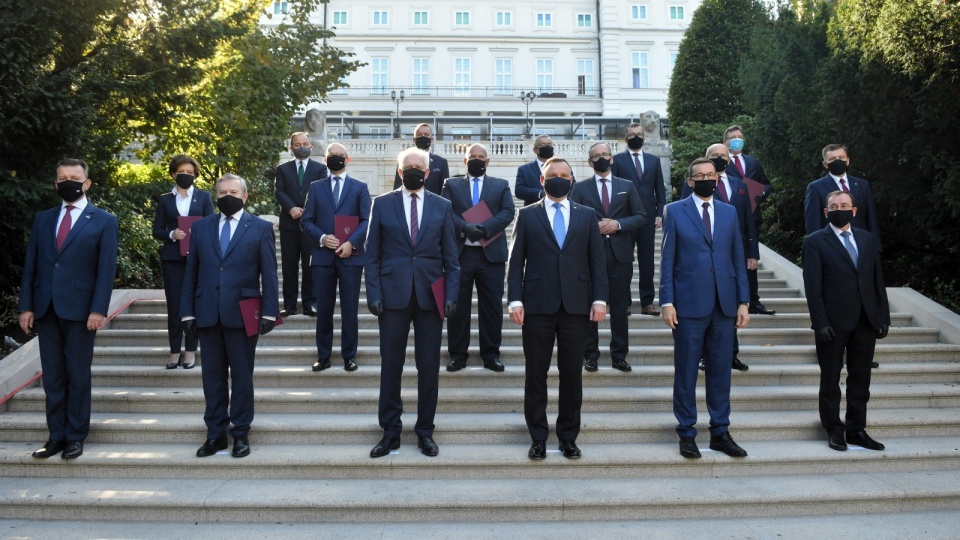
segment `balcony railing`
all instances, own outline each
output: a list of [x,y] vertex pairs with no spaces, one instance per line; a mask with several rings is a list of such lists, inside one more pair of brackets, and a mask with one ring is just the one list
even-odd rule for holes
[[[533,141],[436,141],[431,151],[447,158],[463,156],[470,145],[480,143],[487,147],[490,156],[513,157],[520,159],[532,159],[532,151]],[[402,151],[414,145],[411,141],[402,140],[353,140],[345,139],[335,141],[345,146],[350,156],[363,156],[367,158],[394,158]],[[555,155],[563,157],[574,158],[585,157],[590,147],[598,140],[587,141],[554,141]],[[622,141],[602,141],[609,145],[612,153],[616,153],[622,150]]]
[[429,86],[417,87],[375,86],[363,87],[354,86],[335,90],[327,94],[332,98],[341,97],[358,98],[381,97],[389,100],[391,90],[404,90],[406,98],[438,98],[517,100],[521,93],[533,91],[539,99],[597,99],[600,95],[599,88],[555,88],[503,87],[494,86],[484,87]]

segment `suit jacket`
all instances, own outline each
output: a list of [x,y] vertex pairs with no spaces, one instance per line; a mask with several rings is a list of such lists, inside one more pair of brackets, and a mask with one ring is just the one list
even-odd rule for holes
[[36,319],[42,318],[51,307],[60,319],[75,321],[86,321],[91,313],[107,315],[115,277],[118,243],[118,222],[115,216],[96,207],[89,200],[84,210],[76,219],[60,251],[56,247],[56,230],[61,205],[40,212],[33,222],[23,269],[18,308],[20,312],[32,311]]
[[[727,176],[731,191],[728,195],[729,199],[728,203],[736,209],[743,243],[744,252],[747,258],[759,259],[759,241],[747,186],[739,178]],[[687,183],[684,183],[680,195],[681,199],[689,197],[693,192]]]
[[242,299],[257,297],[262,299],[262,315],[276,317],[279,313],[276,247],[272,224],[244,211],[241,215],[226,252],[221,254],[219,235],[219,222],[222,214],[213,214],[198,221],[193,225],[181,300],[181,317],[195,316],[197,327],[214,327],[218,322],[227,328],[244,328],[244,323],[238,306]]
[[[745,176],[760,183],[765,185],[763,193],[764,198],[772,194],[773,188],[760,163],[755,157],[740,153],[740,157],[743,159],[744,165]],[[744,175],[741,175],[734,162],[732,155],[725,171],[728,177],[733,177],[742,180]],[[753,214],[754,220],[759,223],[762,217],[759,204]]]
[[[489,238],[503,231],[514,220],[515,206],[508,182],[503,179],[484,176],[479,199],[485,202],[493,217],[481,223],[486,228]],[[462,229],[467,222],[461,215],[472,207],[472,188],[469,176],[447,178],[440,195],[452,202],[453,220],[458,246],[458,252],[462,251],[466,237]],[[505,263],[508,258],[506,235],[502,235],[482,249],[486,258],[490,263]]]
[[618,153],[614,157],[611,169],[613,175],[633,182],[644,208],[648,223],[652,224],[656,217],[662,217],[665,203],[665,195],[664,178],[659,158],[646,152],[640,153],[643,160],[643,174],[641,179],[638,175],[633,159],[631,150]]
[[813,330],[831,326],[836,331],[846,332],[854,329],[863,310],[872,326],[879,330],[882,324],[890,325],[889,306],[883,278],[878,241],[874,235],[862,229],[851,227],[858,252],[858,265],[854,265],[842,242],[829,225],[805,237],[803,245],[803,271],[805,292]]
[[696,196],[668,204],[664,214],[662,248],[661,252],[660,305],[673,304],[679,317],[699,318],[708,316],[714,310],[718,297],[721,310],[728,317],[736,316],[739,303],[747,303],[750,299],[743,248],[735,208],[714,198],[714,227],[712,243],[709,239]]
[[[425,179],[425,186],[426,190],[436,195],[440,195],[444,180],[450,176],[449,171],[448,161],[444,158],[431,152],[429,155],[430,159],[429,165],[430,169],[429,175]],[[402,185],[402,180],[396,171],[393,190],[400,189]]]
[[275,188],[276,197],[281,208],[279,219],[279,230],[294,230],[299,228],[299,222],[291,217],[289,213],[292,208],[304,206],[306,197],[312,182],[329,175],[326,165],[308,158],[302,185],[299,183],[296,158],[278,166],[276,171]]
[[608,301],[608,284],[604,249],[600,235],[595,210],[571,201],[565,241],[562,247],[557,244],[547,213],[545,200],[518,210],[513,233],[508,270],[508,298],[510,302],[521,301],[527,314],[554,314],[562,307],[567,313],[588,315],[594,301]]
[[[155,238],[162,241],[159,251],[161,260],[172,260],[182,261],[186,258],[180,254],[179,242],[173,241],[170,237],[171,232],[179,228],[178,220],[180,216],[176,203],[176,196],[171,192],[167,192],[160,195],[157,202],[157,211],[153,224],[152,233]],[[207,192],[194,187],[191,201],[187,216],[207,216],[215,212],[214,211],[211,195]]]
[[[808,184],[804,202],[805,234],[809,235],[826,227],[829,223],[823,213],[823,209],[827,206],[826,201],[828,194],[838,190],[837,183],[828,175]],[[872,190],[868,181],[848,175],[846,177],[850,192],[855,201],[857,212],[851,223],[853,227],[866,230],[876,235],[879,243],[880,231],[877,219],[877,213],[873,197]]]
[[363,266],[365,262],[364,251],[371,201],[368,186],[363,182],[353,178],[345,174],[342,178],[340,196],[337,205],[333,201],[332,186],[333,182],[331,177],[324,178],[313,183],[308,193],[301,222],[301,229],[313,240],[313,248],[311,254],[311,266],[325,266],[333,264],[335,259],[339,258],[332,249],[324,247],[320,244],[322,236],[335,233],[335,215],[354,216],[359,217],[359,223],[348,239],[354,247],[355,252],[360,254],[346,258],[342,262],[347,266]]
[[612,249],[617,262],[623,264],[632,263],[634,259],[634,244],[632,232],[637,230],[647,223],[645,212],[643,206],[632,182],[611,175],[608,189],[609,199],[609,213],[604,215],[601,197],[596,187],[596,180],[594,175],[588,179],[577,182],[577,187],[569,198],[574,202],[593,208],[598,219],[608,218],[616,220],[620,225],[620,230],[609,236]]
[[423,190],[423,209],[418,221],[419,234],[416,246],[411,246],[408,226],[403,205],[402,188],[373,198],[366,244],[366,281],[367,303],[382,301],[387,309],[402,309],[407,307],[414,293],[420,308],[432,310],[436,305],[431,288],[432,284],[441,277],[445,277],[445,299],[455,301],[458,296],[460,271],[451,203],[447,200],[428,191]]
[[[538,158],[522,166],[518,167],[514,190],[515,197],[523,201],[524,206],[535,203],[543,198],[543,188],[540,183],[541,171]],[[571,177],[576,183],[576,179],[571,168]]]

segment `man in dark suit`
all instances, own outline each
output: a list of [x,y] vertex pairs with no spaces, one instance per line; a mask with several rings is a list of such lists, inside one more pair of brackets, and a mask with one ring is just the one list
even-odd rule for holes
[[877,237],[877,245],[881,247],[880,232],[872,190],[868,181],[847,174],[850,162],[846,147],[839,144],[829,144],[822,149],[823,166],[829,171],[827,175],[808,184],[804,204],[805,234],[809,235],[822,229],[829,223],[822,210],[827,206],[826,201],[829,194],[835,191],[849,192],[858,203],[858,210],[851,223],[853,227],[869,231]]
[[703,358],[706,365],[706,399],[710,420],[710,447],[736,458],[748,455],[729,435],[731,367],[734,346],[733,342],[736,329],[745,327],[749,321],[749,296],[742,240],[735,208],[714,198],[718,176],[713,161],[699,157],[690,165],[687,181],[695,195],[667,205],[664,218],[661,260],[660,299],[664,322],[673,330],[675,377],[673,407],[678,422],[679,450],[684,458],[700,458],[700,452],[695,441],[697,430],[696,389],[699,360]]
[[92,205],[84,195],[91,185],[86,162],[78,159],[64,159],[57,166],[55,187],[63,203],[37,214],[31,229],[23,271],[18,308],[20,329],[28,335],[36,322],[38,334],[49,437],[43,448],[34,452],[32,457],[47,458],[61,452],[63,460],[76,458],[83,454],[83,443],[89,432],[91,408],[91,369],[96,331],[105,323],[114,282],[118,247],[118,223],[116,217]]
[[[425,123],[421,123],[414,129],[414,141],[416,148],[429,153],[429,172],[424,182],[427,191],[440,196],[444,180],[450,176],[448,162],[445,158],[430,152],[434,139],[431,126]],[[399,189],[402,185],[402,180],[399,173],[395,173],[394,186],[394,190]]]
[[294,159],[280,165],[276,171],[275,189],[277,199],[281,208],[279,219],[281,258],[283,281],[283,308],[280,313],[283,317],[297,314],[297,302],[299,275],[302,269],[302,284],[300,295],[304,313],[309,316],[317,316],[310,264],[310,255],[314,244],[301,229],[300,222],[303,213],[306,196],[313,182],[329,175],[326,165],[308,158],[313,150],[308,134],[301,132],[293,133],[290,140],[290,151],[294,155]]
[[[571,201],[594,209],[599,221],[599,229],[604,247],[607,279],[609,286],[609,307],[611,331],[610,354],[613,368],[626,372],[632,371],[626,359],[629,350],[628,333],[628,313],[631,283],[633,275],[634,245],[633,234],[647,222],[643,206],[632,182],[611,175],[612,157],[609,146],[603,143],[596,143],[590,147],[588,162],[596,173],[593,177],[579,182],[570,197]],[[584,358],[585,370],[593,372],[598,371],[599,345],[598,324],[592,321]]]
[[[759,260],[759,250],[757,236],[747,187],[740,179],[727,175],[725,171],[729,163],[729,154],[726,146],[719,143],[709,146],[704,156],[713,162],[719,175],[716,194],[720,201],[731,205],[736,209],[744,253],[746,257],[746,267],[748,271],[757,268]],[[738,338],[734,335],[734,351],[732,368],[741,371],[746,371],[750,368],[738,358],[739,348]],[[685,183],[681,192],[681,199],[693,195],[692,187]],[[701,371],[705,370],[705,364],[702,359],[699,367]]]
[[605,318],[608,289],[605,257],[596,214],[593,209],[570,201],[567,195],[573,184],[571,167],[564,159],[553,158],[545,162],[542,183],[547,198],[519,210],[513,233],[508,272],[508,296],[511,321],[521,325],[525,363],[524,415],[532,440],[528,455],[531,460],[543,460],[546,456],[546,440],[549,434],[547,415],[547,377],[555,342],[557,346],[557,365],[559,373],[559,409],[556,424],[556,433],[564,456],[571,460],[582,456],[575,442],[580,430],[580,412],[582,401],[582,364],[591,320],[596,324]]
[[[744,146],[744,138],[742,128],[736,124],[724,130],[723,143],[729,149],[730,161],[726,169],[727,176],[736,178],[742,181],[746,178],[764,184],[764,191],[755,197],[757,206],[753,213],[754,224],[758,235],[761,227],[762,217],[761,203],[772,193],[773,188],[760,163],[756,158],[742,153]],[[774,315],[775,311],[766,308],[760,301],[757,268],[747,269],[748,282],[750,289],[750,300],[749,313],[754,314]]]
[[[457,312],[448,319],[448,351],[451,359],[446,369],[452,372],[465,368],[469,355],[472,293],[476,282],[478,300],[480,357],[485,368],[497,372],[505,371],[499,357],[502,334],[504,281],[507,256],[507,243],[504,231],[514,218],[515,206],[508,182],[503,179],[487,176],[486,171],[489,161],[487,148],[481,144],[473,144],[468,147],[464,161],[468,173],[462,177],[449,178],[445,182],[441,195],[452,202],[453,219],[459,250],[460,280]],[[483,201],[490,211],[491,217],[481,222],[467,222],[461,215]],[[501,235],[484,247],[479,241]]]
[[[216,182],[217,206],[220,212],[197,221],[192,227],[189,252],[181,301],[181,315],[185,333],[199,337],[202,354],[202,380],[206,405],[204,418],[207,428],[206,442],[197,450],[197,457],[207,457],[227,448],[227,429],[232,422],[231,436],[235,440],[231,456],[241,458],[250,454],[248,435],[254,414],[253,376],[255,353],[258,337],[272,331],[279,311],[275,242],[272,224],[244,211],[243,206],[248,197],[246,181],[237,175],[226,174]],[[245,319],[239,302],[253,298],[261,299],[258,324]],[[251,337],[245,328],[248,321],[255,331]]]
[[549,135],[540,135],[534,139],[533,151],[537,158],[531,162],[521,166],[518,169],[514,188],[514,192],[517,198],[522,200],[525,206],[537,202],[543,198],[544,194],[541,182],[543,165],[546,161],[554,156],[554,149],[552,139]]
[[[312,366],[313,371],[321,371],[330,367],[333,337],[333,320],[337,296],[337,285],[339,281],[341,321],[341,353],[346,371],[355,371],[358,367],[355,360],[358,340],[358,315],[361,278],[365,260],[363,248],[366,235],[371,202],[368,185],[347,175],[345,171],[350,158],[345,147],[337,142],[327,146],[326,161],[331,175],[312,184],[305,203],[301,226],[313,244],[311,263],[318,313],[316,331],[318,359]],[[358,225],[351,231],[336,231],[336,216],[352,216],[358,218]],[[338,232],[349,236],[342,244],[337,237]]]
[[[399,448],[402,423],[401,381],[411,321],[415,334],[415,360],[418,373],[418,409],[415,430],[422,453],[430,457],[438,455],[439,449],[433,438],[437,399],[443,317],[449,317],[456,313],[459,284],[458,253],[451,202],[424,189],[424,180],[429,172],[429,155],[423,150],[410,148],[398,154],[398,162],[403,188],[375,197],[371,210],[367,238],[366,284],[368,308],[378,319],[380,333],[381,379],[378,417],[385,434],[370,452],[371,457],[382,457]],[[431,286],[442,278],[444,282],[443,299],[436,298]],[[444,313],[439,312],[438,304],[442,306]]]
[[[805,293],[816,340],[817,356],[821,371],[819,398],[820,421],[827,432],[829,448],[840,451],[846,450],[849,443],[873,450],[884,450],[884,445],[872,439],[865,431],[872,362],[877,339],[887,337],[890,321],[889,306],[882,273],[878,238],[874,234],[850,225],[858,212],[854,196],[850,192],[834,191],[828,197],[823,213],[829,224],[823,228],[808,235],[803,242],[803,269]],[[846,424],[840,418],[841,389],[839,385],[845,354],[847,371]]]
[[638,123],[632,123],[626,128],[625,137],[628,149],[614,156],[612,167],[613,176],[633,182],[644,208],[646,223],[638,229],[635,234],[639,272],[639,292],[641,303],[641,314],[655,316],[661,315],[653,305],[655,294],[653,283],[654,271],[655,231],[661,227],[665,196],[664,178],[659,158],[641,151],[644,143],[642,126]]

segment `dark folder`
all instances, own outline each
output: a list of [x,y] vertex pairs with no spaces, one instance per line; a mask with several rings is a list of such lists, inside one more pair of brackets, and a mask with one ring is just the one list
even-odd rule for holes
[[432,283],[431,287],[441,320],[445,318],[445,310],[444,306],[445,302],[445,277],[441,276],[440,278]]
[[[466,211],[460,216],[469,223],[481,223],[493,217],[485,201],[482,200],[477,204]],[[502,230],[492,237],[486,238],[482,238],[478,240],[482,247],[485,247],[504,234]]]
[[747,177],[743,177],[742,179],[747,186],[751,204],[751,211],[756,211],[758,204],[756,200],[756,197],[764,192],[766,186],[762,183],[756,181]]
[[[262,302],[260,297],[245,298],[239,302],[239,306],[245,329],[247,336],[251,337],[259,333],[259,325],[261,317]],[[283,324],[282,317],[278,316],[276,320],[275,327]]]
[[202,216],[178,216],[178,228],[186,233],[186,235],[179,243],[180,253],[182,257],[188,255],[191,236],[191,228],[194,222],[202,218]]
[[[349,240],[350,235],[354,233],[359,226],[359,216],[339,215],[335,215],[335,230],[334,235],[341,244],[342,244]],[[354,251],[352,252],[352,256],[359,256],[358,246],[354,246]]]

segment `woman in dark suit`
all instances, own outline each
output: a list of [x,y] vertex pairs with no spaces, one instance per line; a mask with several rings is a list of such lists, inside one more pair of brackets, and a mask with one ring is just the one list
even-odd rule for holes
[[171,354],[167,369],[174,369],[181,365],[186,370],[194,367],[198,342],[197,338],[186,337],[185,351],[181,354],[181,343],[184,334],[181,327],[180,308],[180,299],[187,257],[180,255],[180,242],[185,239],[187,233],[178,227],[178,217],[183,216],[208,216],[214,212],[211,195],[194,187],[194,182],[199,170],[199,163],[189,155],[175,155],[169,164],[169,173],[176,183],[176,187],[170,192],[161,194],[158,200],[156,217],[153,224],[153,236],[163,242],[160,252],[167,309],[169,342]]

